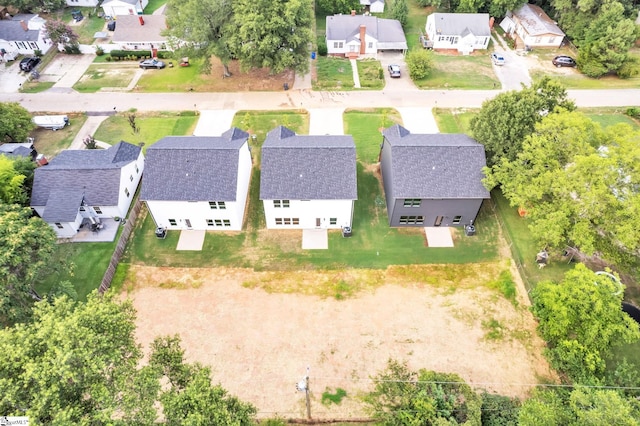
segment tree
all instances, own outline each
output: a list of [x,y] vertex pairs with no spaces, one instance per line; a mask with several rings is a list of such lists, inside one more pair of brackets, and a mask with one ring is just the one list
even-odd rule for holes
[[427,78],[433,69],[434,65],[433,54],[431,51],[424,49],[413,49],[407,54],[405,59],[408,67],[411,78],[415,80],[418,80]]
[[566,273],[562,282],[558,283],[547,281],[539,282],[532,294],[533,304],[533,311],[539,321],[538,330],[548,346],[547,353],[552,366],[565,374],[576,383],[593,384],[602,379],[606,366],[605,361],[614,347],[640,339],[640,331],[638,325],[622,309],[623,292],[617,283],[607,276],[595,274],[582,264],[578,264],[574,269]]
[[18,206],[0,203],[0,246],[2,250],[0,257],[0,314],[0,325],[6,326],[29,318],[34,300],[40,300],[41,296],[34,290],[34,283],[47,264],[53,253],[57,237],[51,227],[39,218],[33,217],[30,209]]
[[13,158],[10,158],[4,155],[0,155],[0,203],[9,204],[18,204],[25,205],[29,196],[25,190],[25,182],[27,178],[25,175],[16,170],[16,163]]
[[44,28],[49,38],[55,43],[59,45],[69,46],[73,47],[78,45],[78,35],[74,32],[72,28],[65,23],[59,20],[48,20],[45,24]]
[[13,0],[9,3],[18,9],[22,12],[45,13],[50,13],[61,9],[66,6],[66,0]]
[[505,396],[494,394],[484,393],[482,395],[482,405],[481,424],[484,426],[518,426],[518,416],[521,404],[520,400],[516,398],[512,398]]
[[417,372],[410,371],[405,363],[389,360],[387,368],[376,376],[372,378],[376,384],[374,390],[365,396],[364,401],[368,405],[373,417],[383,425],[461,424],[474,425],[479,425],[481,416],[481,404],[480,397],[456,374],[439,373],[422,369]]
[[233,30],[229,36],[230,42],[230,49],[239,60],[243,69],[258,68],[267,68],[273,73],[279,73],[286,69],[292,69],[298,72],[306,72],[309,68],[310,47],[315,39],[311,26],[314,21],[312,3],[308,0],[291,0],[284,2],[268,0],[240,0],[232,2],[233,14]]
[[517,9],[525,3],[523,0],[491,0],[488,5],[488,11],[491,16],[497,17],[501,17],[506,15],[507,11],[512,11]]
[[470,127],[474,137],[478,142],[484,145],[487,152],[487,162],[490,166],[498,163],[503,157],[509,160],[515,159],[517,153],[521,151],[522,143],[525,137],[533,132],[535,124],[539,122],[545,115],[553,113],[558,107],[570,111],[575,109],[574,103],[567,98],[566,89],[559,83],[546,77],[529,87],[525,87],[519,91],[510,91],[499,94],[495,97],[484,102],[480,111],[471,121]]
[[359,0],[317,0],[317,5],[320,10],[321,11],[328,15],[339,14],[341,13],[346,14],[350,13],[353,10],[360,10],[362,6],[360,4]]
[[405,28],[408,22],[409,9],[406,0],[394,0],[392,7],[391,14],[391,18],[399,21],[402,27]]
[[33,123],[31,114],[17,102],[0,102],[0,142],[24,142],[35,127]]

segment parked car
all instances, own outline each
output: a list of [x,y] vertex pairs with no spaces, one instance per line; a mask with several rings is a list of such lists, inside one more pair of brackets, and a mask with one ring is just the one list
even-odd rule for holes
[[392,64],[388,66],[388,69],[390,77],[395,78],[399,78],[401,77],[401,73],[399,65]]
[[34,69],[36,65],[40,63],[41,59],[38,57],[28,57],[23,59],[22,59],[20,63],[20,68],[22,71],[29,72]]
[[561,55],[553,58],[552,62],[554,66],[559,67],[574,67],[577,65],[575,60],[569,56]]
[[502,53],[497,52],[493,52],[492,54],[491,52],[491,59],[494,65],[501,66],[505,64],[505,58]]
[[162,61],[160,61],[156,59],[148,59],[140,61],[139,66],[140,68],[147,69],[152,68],[161,69],[165,67],[167,65]]

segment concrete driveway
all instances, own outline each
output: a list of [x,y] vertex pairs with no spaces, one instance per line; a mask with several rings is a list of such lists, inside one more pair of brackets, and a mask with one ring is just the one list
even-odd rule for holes
[[413,133],[418,134],[430,134],[439,133],[439,129],[432,112],[431,108],[403,107],[398,107],[397,109],[401,114],[403,122],[403,126]]
[[310,116],[310,120],[309,135],[344,135],[343,114],[345,108],[327,108],[325,109],[308,109]]
[[196,127],[193,133],[194,136],[219,136],[230,128],[236,112],[236,110],[202,110],[200,113],[199,119]]
[[501,83],[503,90],[520,90],[523,84],[528,87],[532,82],[528,68],[528,64],[524,58],[513,51],[509,50],[510,51],[500,51],[505,58],[505,65],[500,66],[493,65],[493,69]]
[[[378,58],[384,71],[386,84],[383,90],[385,92],[389,92],[409,90],[418,90],[409,76],[408,68],[403,54],[399,52],[382,52],[378,54]],[[400,66],[401,72],[401,78],[390,78],[387,67],[391,64],[395,64]]]
[[0,93],[14,93],[18,91],[29,75],[20,71],[19,65],[19,61],[15,60],[10,66],[5,66],[5,63],[0,63]]
[[48,65],[44,71],[41,71],[41,81],[54,81],[55,83],[52,89],[58,89],[63,88],[70,89],[84,74],[95,58],[95,54],[86,54],[76,55],[58,54],[52,62]]

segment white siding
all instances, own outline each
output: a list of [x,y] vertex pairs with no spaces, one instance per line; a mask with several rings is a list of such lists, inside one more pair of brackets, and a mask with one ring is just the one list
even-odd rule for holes
[[[273,200],[263,200],[267,228],[272,229],[313,229],[317,228],[334,229],[339,229],[345,226],[351,226],[353,204],[353,200],[311,200],[307,201],[297,200],[289,200],[289,208],[283,207],[275,208]],[[276,218],[289,219],[298,219],[299,225],[276,225]],[[332,225],[330,219],[336,218],[336,225]],[[317,226],[317,219],[320,218],[320,226]]]
[[[118,193],[119,200],[117,206],[113,209],[109,208],[109,215],[103,208],[103,217],[113,217],[117,216],[123,218],[126,216],[139,184],[144,168],[144,158],[141,150],[139,157],[134,161],[121,168],[120,183]],[[125,194],[125,187],[129,193],[129,197]],[[133,181],[131,180],[131,176],[133,176]],[[136,165],[138,169],[136,173]]]
[[237,187],[236,194],[236,220],[240,225],[240,229],[242,225],[248,197],[252,168],[252,160],[248,142],[246,142],[239,150]]
[[[343,54],[347,52],[348,48],[345,42],[345,40],[330,40],[326,40],[328,54]],[[342,47],[337,47],[341,44],[339,43],[342,43]],[[336,47],[334,47],[335,42],[336,43],[337,43]]]
[[82,221],[82,217],[78,214],[74,222],[63,222],[59,224],[64,228],[60,228],[54,223],[48,223],[52,228],[55,232],[58,238],[70,238],[76,235],[80,227]]
[[67,6],[74,7],[94,7],[98,5],[99,1],[97,0],[66,0],[66,2]]
[[[151,214],[157,226],[171,230],[191,229],[198,230],[231,230],[238,231],[242,229],[242,220],[244,209],[240,207],[238,203],[225,201],[225,209],[212,209],[207,201],[192,202],[174,201],[153,201],[147,200],[146,203]],[[215,219],[224,222],[221,226],[215,226]],[[207,224],[208,219],[214,221],[213,227]],[[176,220],[176,225],[170,225],[170,219]],[[224,226],[225,219],[229,221],[229,226]],[[191,222],[189,227],[187,221]],[[210,200],[213,201],[222,201],[220,200]]]

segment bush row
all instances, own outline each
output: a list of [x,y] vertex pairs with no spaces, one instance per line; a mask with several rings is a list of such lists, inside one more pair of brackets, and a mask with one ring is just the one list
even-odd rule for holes
[[[142,59],[151,58],[152,53],[148,50],[112,50],[110,53],[110,57],[114,60],[124,60],[132,58],[135,59]],[[157,55],[159,59],[163,59],[168,56],[168,52],[158,51]]]

